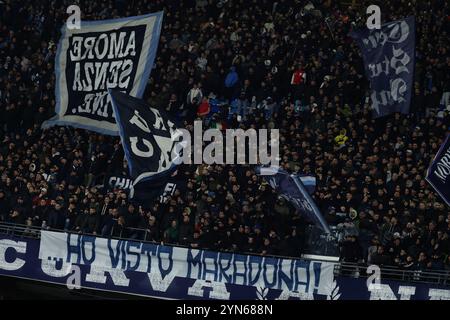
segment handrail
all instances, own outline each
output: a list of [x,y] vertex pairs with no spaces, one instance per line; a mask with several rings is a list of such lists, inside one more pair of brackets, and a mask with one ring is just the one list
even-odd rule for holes
[[[431,271],[425,270],[403,270],[397,267],[389,266],[380,267],[381,279],[386,279],[422,283],[429,283],[446,285],[450,285],[450,270],[435,270]],[[80,234],[104,238],[100,235],[78,231],[57,229],[53,228],[45,228],[34,226],[28,226],[21,224],[17,224],[6,222],[0,222],[0,233],[9,234],[22,237],[28,237],[40,239],[40,233],[43,229],[49,231],[64,232],[74,234]],[[348,276],[357,278],[362,277],[368,277],[367,271],[368,265],[364,264],[353,263],[340,261],[341,262],[334,262],[334,274],[340,276]],[[175,247],[189,248],[189,246],[183,245],[152,241],[148,240],[144,237],[145,240],[113,236],[111,232],[110,238],[121,240],[136,241]],[[321,259],[298,257],[291,257],[276,255],[266,255],[273,257],[287,259],[299,259],[312,260],[316,261]],[[126,227],[126,229],[144,232],[147,232],[147,229]],[[254,253],[238,252],[241,254],[262,256]]]
[[[7,222],[0,222],[0,235],[3,231],[2,225],[6,225],[15,230],[24,232],[26,229],[30,230],[34,230],[34,232],[39,232],[42,230],[48,231],[63,232],[74,234],[80,234],[89,236],[93,236],[101,238],[109,238],[121,240],[136,241],[160,245],[185,248],[193,248],[189,246],[181,244],[166,243],[163,241],[156,241],[148,240],[144,237],[145,240],[127,237],[121,237],[122,233],[118,236],[113,235],[113,228],[108,236],[103,236],[100,234],[96,234],[73,230],[61,229],[47,227],[31,226]],[[262,256],[279,258],[284,259],[299,259],[315,261],[328,262],[335,260],[329,257],[336,258],[333,256],[320,256],[307,254],[304,256],[290,256],[271,254],[260,254],[252,252],[240,251],[239,252],[213,249],[214,251],[228,253],[232,252],[240,254],[255,256]],[[145,236],[147,235],[147,229],[128,227],[124,227],[124,229],[144,232]],[[213,250],[209,248],[199,248],[205,250]],[[29,237],[33,234],[32,233],[30,234],[24,234]],[[40,233],[36,238],[40,239]]]
[[[103,235],[71,230],[67,230],[52,228],[47,227],[45,228],[34,226],[28,226],[21,224],[17,224],[6,222],[0,222],[0,234],[6,229],[1,227],[7,225],[14,230],[20,232],[21,229],[24,233],[26,229],[33,230],[39,232],[43,230],[45,231],[66,232],[64,233],[78,234],[90,236],[94,236],[100,238],[109,238],[121,240],[132,241],[136,241],[160,245],[185,248],[193,248],[187,245],[168,243],[163,242],[165,241],[159,241],[145,240],[115,236],[111,235],[107,237],[101,236]],[[269,255],[265,255],[253,253],[242,251],[235,253],[241,254],[257,256],[267,256],[286,259],[299,259],[302,257],[297,257],[278,255],[271,254]],[[135,230],[140,231],[145,231],[148,229],[135,228],[129,227],[125,227],[125,229]],[[317,261],[321,259],[319,259],[304,258],[307,260],[313,260]],[[230,251],[213,250],[215,251],[229,253]],[[9,234],[8,230],[11,230],[8,227],[4,233]],[[20,236],[31,237],[33,236],[26,234]],[[200,248],[207,251],[212,249],[206,248]],[[41,235],[34,237],[39,239]]]
[[[450,270],[404,270],[397,267],[389,266],[380,267],[380,275],[381,279],[389,280],[406,281],[412,283],[428,283],[446,285],[450,285]],[[364,278],[369,277],[372,273],[367,274],[368,265],[355,263],[342,262],[335,264],[334,274],[338,275],[358,278],[362,277]]]

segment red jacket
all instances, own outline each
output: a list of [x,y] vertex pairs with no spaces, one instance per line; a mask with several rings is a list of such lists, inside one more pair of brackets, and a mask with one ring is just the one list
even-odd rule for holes
[[301,69],[297,69],[293,74],[291,80],[291,84],[294,85],[298,85],[302,83],[304,79],[305,75],[305,72]]
[[210,110],[210,106],[208,101],[203,101],[199,106],[197,111],[197,115],[200,116],[205,116],[209,114]]

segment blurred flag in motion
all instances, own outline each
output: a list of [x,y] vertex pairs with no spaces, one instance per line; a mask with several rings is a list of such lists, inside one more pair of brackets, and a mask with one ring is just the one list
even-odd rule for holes
[[295,208],[311,222],[318,226],[326,233],[330,233],[329,227],[315,203],[310,195],[314,190],[316,183],[316,178],[309,176],[305,176],[301,177],[297,175],[292,175],[280,168],[276,167],[259,167],[255,170],[257,174],[262,176],[271,186],[275,190],[284,198],[293,204]]

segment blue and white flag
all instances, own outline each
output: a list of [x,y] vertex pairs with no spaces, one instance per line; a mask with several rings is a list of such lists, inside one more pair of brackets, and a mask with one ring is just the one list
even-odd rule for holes
[[154,61],[160,36],[163,12],[155,13],[139,16],[97,21],[81,21],[80,29],[68,29],[65,24],[61,30],[62,34],[58,47],[55,62],[56,85],[55,89],[56,103],[55,110],[56,116],[43,123],[42,128],[47,128],[56,125],[68,125],[78,128],[86,129],[109,135],[118,135],[119,131],[114,117],[108,89],[118,89],[132,96],[142,98]]
[[306,189],[311,196],[315,191],[316,183],[316,177],[308,175],[304,175],[302,174],[297,176],[299,177],[299,178]]
[[426,180],[427,180],[446,203],[450,206],[450,134],[449,134],[437,153],[430,166],[427,172]]
[[[305,187],[301,178],[297,175],[292,175],[280,168],[276,167],[257,167],[256,173],[264,177],[274,190],[275,190],[284,198],[293,204],[296,209],[306,216],[308,220],[318,226],[327,233],[331,233],[329,227],[307,189]],[[310,177],[304,180],[311,188],[312,184],[312,180]]]
[[415,60],[415,18],[411,16],[406,19],[387,23],[381,26],[381,29],[376,29],[370,30],[367,28],[351,32],[350,36],[355,39],[362,52],[366,73],[371,85],[371,96],[373,115],[376,118],[396,112],[408,114],[410,109],[411,96],[414,84],[413,80]]
[[[178,142],[182,140],[182,133],[169,118],[165,112],[148,106],[143,100],[132,97],[117,90],[109,90],[115,115],[119,129],[121,140],[128,164],[130,175],[133,180],[133,189],[140,182],[159,179],[162,177],[169,177],[171,172],[175,170],[176,166],[181,163],[181,149],[178,149]],[[133,190],[130,196],[133,197]]]

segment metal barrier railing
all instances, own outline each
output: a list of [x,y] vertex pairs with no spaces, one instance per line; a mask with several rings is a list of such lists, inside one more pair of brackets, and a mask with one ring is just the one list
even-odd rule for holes
[[[402,281],[407,282],[428,283],[444,285],[450,286],[450,270],[433,271],[421,270],[405,270],[395,267],[384,266],[380,268],[381,274],[381,279]],[[23,225],[4,222],[0,222],[0,234],[6,234],[18,237],[26,237],[40,239],[41,230],[44,230],[102,237],[103,236],[95,234],[68,230],[64,230]],[[335,262],[334,270],[334,274],[340,276],[344,276],[357,278],[362,277],[368,277],[367,271],[368,265],[355,263],[341,262]],[[108,238],[112,238],[122,240],[131,240],[179,247],[188,248],[186,245],[176,245],[168,243],[151,241],[147,239],[148,234],[148,230],[137,228],[125,227],[124,229],[133,234],[139,233],[143,234],[143,237],[134,237],[122,237],[122,233],[119,233],[119,236],[114,236],[112,230]],[[277,258],[294,259],[299,259],[299,257],[290,257],[275,255],[269,255]],[[315,258],[308,258],[302,257],[302,259],[313,260],[322,260]],[[242,254],[255,255],[254,253],[239,252]],[[208,250],[207,247],[202,249]]]
[[[17,224],[5,222],[0,222],[0,234],[5,234],[23,237],[37,238],[38,240],[40,237],[40,233],[42,230],[49,231],[63,232],[75,234],[80,234],[99,237],[103,237],[100,234],[90,233],[79,231],[64,229],[59,229],[47,227],[29,226],[21,224]],[[149,230],[145,229],[128,227],[121,229],[118,236],[114,236],[114,226],[106,237],[124,240],[133,240],[149,242],[157,244],[161,244],[162,242],[149,241],[147,238]],[[124,237],[122,232],[125,230],[132,234],[138,233],[143,234],[143,237],[136,238]]]
[[[383,280],[393,280],[414,283],[427,283],[445,285],[450,286],[450,270],[435,270],[431,271],[425,270],[404,270],[396,267],[384,266],[379,268],[380,270],[380,278]],[[337,275],[352,277],[357,278],[364,277],[368,277],[373,273],[366,273],[369,266],[361,264],[353,263],[340,262],[335,265],[334,273]]]

